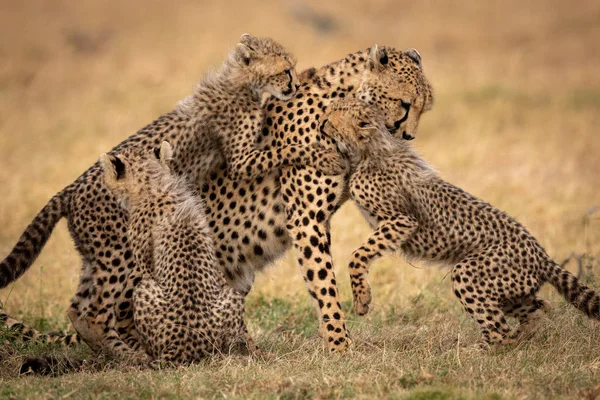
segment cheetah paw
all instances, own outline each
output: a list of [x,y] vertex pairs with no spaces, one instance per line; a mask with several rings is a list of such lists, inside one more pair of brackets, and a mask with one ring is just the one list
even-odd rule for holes
[[360,293],[354,293],[354,300],[353,305],[355,310],[358,315],[366,315],[369,311],[369,306],[372,300],[370,288],[365,289],[360,291]]
[[344,352],[351,346],[353,342],[347,333],[346,334],[342,336],[335,339],[331,338],[332,340],[328,344],[329,351],[332,353],[339,353]]
[[317,155],[316,160],[314,167],[321,171],[324,175],[339,175],[345,172],[348,166],[346,161],[337,151],[329,149],[321,148],[316,150]]

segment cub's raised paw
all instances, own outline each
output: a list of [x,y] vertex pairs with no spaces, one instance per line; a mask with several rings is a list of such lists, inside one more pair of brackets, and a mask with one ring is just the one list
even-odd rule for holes
[[331,149],[327,149],[320,147],[315,149],[314,163],[312,166],[320,171],[326,175],[339,175],[345,172],[348,166],[347,160],[340,155],[337,151]]

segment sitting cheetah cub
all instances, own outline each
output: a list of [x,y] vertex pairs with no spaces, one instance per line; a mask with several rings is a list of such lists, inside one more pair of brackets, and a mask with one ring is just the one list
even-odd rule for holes
[[106,185],[129,212],[128,234],[136,262],[137,273],[142,279],[135,289],[133,297],[134,321],[139,331],[144,348],[152,358],[177,363],[184,363],[196,361],[215,352],[227,351],[232,344],[246,342],[251,350],[255,349],[245,330],[244,319],[244,296],[227,285],[223,274],[217,267],[212,240],[203,211],[203,204],[192,193],[183,179],[171,173],[172,148],[167,142],[163,142],[158,153],[159,158],[138,156],[131,151],[116,155],[103,154],[100,159]]
[[[454,292],[466,310],[480,326],[484,344],[494,344],[515,342],[533,333],[543,311],[547,310],[548,304],[535,296],[542,284],[548,281],[573,305],[594,319],[600,319],[600,297],[596,292],[580,283],[576,277],[552,261],[540,244],[522,225],[505,213],[441,179],[431,167],[411,149],[408,142],[395,138],[387,132],[382,114],[355,100],[347,100],[331,107],[322,120],[321,133],[337,142],[338,148],[348,156],[353,172],[350,178],[351,196],[371,224],[376,229],[365,244],[353,253],[349,264],[355,309],[360,314],[366,314],[371,300],[370,288],[366,278],[369,263],[386,253],[401,249],[408,258],[455,264],[452,274]],[[507,316],[517,318],[520,323],[518,328],[512,332],[506,320]]]

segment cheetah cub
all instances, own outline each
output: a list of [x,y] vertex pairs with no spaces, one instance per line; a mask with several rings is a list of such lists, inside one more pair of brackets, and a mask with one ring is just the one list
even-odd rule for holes
[[173,137],[176,174],[185,174],[192,182],[198,182],[222,163],[226,163],[228,175],[234,180],[251,180],[280,167],[290,165],[303,166],[312,165],[326,175],[338,175],[345,171],[346,165],[337,152],[320,147],[297,144],[285,144],[269,150],[262,150],[256,147],[258,137],[262,132],[264,112],[262,108],[262,99],[265,94],[271,95],[281,100],[287,100],[294,96],[300,84],[295,70],[296,58],[272,39],[244,34],[235,48],[217,71],[207,75],[200,82],[194,94],[178,103],[178,111],[187,115],[195,126],[195,135],[182,135]]
[[212,240],[203,211],[203,204],[189,189],[184,179],[171,173],[172,149],[168,142],[163,142],[158,153],[159,158],[138,156],[131,151],[116,155],[103,154],[100,159],[106,185],[129,212],[128,234],[136,262],[136,274],[142,278],[133,294],[134,322],[139,331],[144,348],[152,358],[177,363],[184,363],[196,361],[215,352],[227,351],[234,343],[246,343],[251,351],[255,349],[246,331],[244,321],[244,295],[227,286],[223,273],[217,269]]
[[[355,310],[361,315],[368,312],[371,299],[370,288],[366,278],[369,263],[386,253],[401,249],[408,258],[454,264],[452,279],[454,291],[466,310],[480,326],[484,344],[494,344],[515,342],[533,333],[548,304],[536,297],[542,283],[549,282],[571,303],[592,318],[600,319],[600,297],[595,291],[581,284],[575,276],[552,261],[538,241],[519,223],[507,214],[445,181],[421,158],[412,149],[407,142],[392,136],[386,130],[383,117],[378,111],[352,99],[332,106],[323,118],[321,128],[323,134],[337,142],[339,149],[348,155],[353,172],[350,178],[351,196],[375,230],[366,243],[354,252],[349,263]],[[506,317],[516,317],[519,322],[518,328],[513,331],[507,323]]]

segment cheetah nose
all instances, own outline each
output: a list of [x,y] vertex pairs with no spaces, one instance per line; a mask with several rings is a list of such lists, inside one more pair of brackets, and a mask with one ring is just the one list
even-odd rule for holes
[[299,84],[295,84],[296,91],[297,90],[301,87],[300,86]]
[[407,134],[405,130],[402,135],[402,138],[405,140],[413,140],[414,138],[414,136]]

